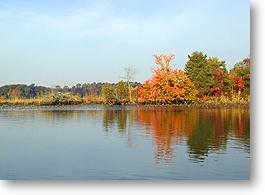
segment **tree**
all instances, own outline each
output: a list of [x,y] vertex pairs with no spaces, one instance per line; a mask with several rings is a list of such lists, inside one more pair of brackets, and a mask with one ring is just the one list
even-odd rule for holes
[[20,87],[18,85],[18,87],[11,89],[10,88],[9,95],[12,99],[13,98],[17,98],[21,97],[22,91]]
[[113,85],[109,83],[105,83],[102,88],[102,94],[105,99],[107,103],[115,103],[116,101],[115,93]]
[[29,98],[36,97],[36,89],[35,84],[32,84],[28,86],[26,84],[22,89],[22,96],[26,98]]
[[216,69],[212,74],[213,78],[213,84],[211,88],[210,89],[210,95],[218,96],[223,95],[229,95],[231,87],[231,80],[229,76],[228,72],[220,69]]
[[155,102],[160,103],[172,103],[190,101],[195,99],[198,92],[195,88],[194,84],[192,82],[183,71],[179,70],[174,70],[170,65],[171,61],[174,59],[174,55],[158,55],[154,56],[156,65],[160,65],[157,68],[153,69],[153,76],[148,80],[139,88],[138,95],[138,101],[144,103],[144,102],[155,103]]
[[234,65],[233,69],[230,70],[230,76],[233,82],[232,86],[233,90],[235,89],[239,95],[240,95],[242,91],[245,95],[249,95],[250,93],[250,58],[247,58],[239,62]]
[[132,91],[131,84],[129,83],[133,82],[135,73],[136,73],[136,70],[134,68],[130,67],[125,67],[125,75],[121,77],[127,82],[127,83],[129,98],[130,103],[133,103],[132,96]]
[[164,74],[166,74],[172,71],[173,70],[171,66],[170,65],[171,61],[176,58],[174,54],[164,55],[166,54],[162,54],[160,55],[154,55],[154,61],[158,66],[159,64],[159,68],[158,69]]
[[[190,55],[188,55],[188,61],[185,66],[185,72],[188,76],[194,83],[196,87],[199,91],[199,96],[208,95],[209,93],[220,94],[222,93],[224,86],[224,77],[223,77],[227,72],[225,62],[215,57],[211,57],[207,58],[207,55],[202,53],[203,52],[195,52]],[[221,87],[220,85],[220,80],[222,85]]]
[[116,86],[115,91],[116,102],[119,103],[123,104],[127,102],[128,100],[127,90],[127,86],[125,82],[124,81],[120,81]]
[[123,104],[128,102],[128,99],[127,86],[126,82],[122,81],[121,81],[116,84],[112,84],[108,83],[104,84],[102,88],[102,94],[106,101],[106,103],[113,104]]
[[209,90],[210,94],[217,96],[221,95],[228,92],[229,91],[230,81],[228,77],[228,73],[226,67],[225,61],[220,60],[216,57],[209,57],[207,60],[208,65],[210,72],[210,81],[208,84],[210,89]]
[[209,83],[211,79],[210,72],[207,61],[207,55],[206,55],[201,52],[195,52],[190,55],[188,55],[188,61],[185,66],[185,72],[188,77],[192,80],[195,85],[195,86],[199,91],[199,95],[201,96],[209,91]]

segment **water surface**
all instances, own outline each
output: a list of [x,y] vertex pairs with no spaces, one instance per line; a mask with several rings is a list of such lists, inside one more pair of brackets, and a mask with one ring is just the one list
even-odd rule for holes
[[165,106],[156,106],[152,107],[144,106],[127,107],[119,106],[72,106],[68,107],[39,107],[25,108],[21,107],[0,109],[0,179],[115,179],[248,179],[250,172],[250,122],[249,109],[238,108],[220,109],[206,109]]

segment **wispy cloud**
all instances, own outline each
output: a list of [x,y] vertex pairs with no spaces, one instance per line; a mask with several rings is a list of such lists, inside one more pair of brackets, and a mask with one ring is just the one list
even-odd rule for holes
[[93,7],[85,8],[76,8],[60,14],[54,13],[46,13],[38,12],[35,10],[0,10],[0,17],[11,25],[13,22],[15,30],[26,31],[37,34],[39,31],[52,34],[56,34],[62,37],[66,37],[70,39],[78,39],[87,38],[95,36],[111,36],[123,38],[138,38],[136,39],[146,38],[157,41],[161,38],[175,35],[183,29],[188,23],[184,20],[185,14],[181,14],[173,13],[170,15],[163,16],[158,14],[151,17],[143,17],[139,18],[135,17],[118,14],[111,6],[102,6],[94,5]]
[[[36,1],[10,1],[0,2],[0,63],[5,65],[5,71],[0,78],[9,79],[8,72],[12,72],[14,67],[21,67],[19,71],[31,72],[33,67],[44,70],[55,69],[59,71],[65,70],[69,79],[72,75],[72,71],[76,71],[76,75],[86,81],[88,75],[80,69],[91,70],[93,65],[93,71],[102,73],[102,80],[112,80],[116,76],[109,76],[110,71],[120,75],[124,65],[128,64],[137,67],[142,70],[138,75],[141,81],[146,79],[152,65],[152,55],[158,53],[167,53],[172,52],[176,54],[176,63],[180,65],[176,68],[181,68],[185,63],[188,53],[198,50],[205,52],[209,55],[214,55],[226,60],[231,67],[236,61],[249,54],[249,27],[248,2],[221,0],[214,1],[210,0],[201,1],[193,0],[188,1],[178,0],[145,0],[123,1],[110,1],[106,0],[98,1],[69,1],[60,4],[58,0]],[[93,74],[89,76],[92,81],[99,79]],[[33,81],[41,78],[31,74]],[[55,74],[53,83],[58,80]],[[25,80],[31,77],[26,75]],[[68,69],[63,68],[68,65]]]

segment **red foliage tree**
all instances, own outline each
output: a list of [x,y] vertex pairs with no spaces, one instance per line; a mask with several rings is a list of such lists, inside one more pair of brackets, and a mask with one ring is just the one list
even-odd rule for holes
[[233,85],[233,87],[238,93],[240,95],[242,90],[244,87],[244,83],[243,78],[242,76],[232,75]]
[[210,89],[209,93],[215,96],[219,96],[223,94],[227,94],[229,92],[230,88],[229,89],[230,81],[229,76],[227,72],[222,69],[217,69],[213,71],[212,75],[214,83],[214,84]]

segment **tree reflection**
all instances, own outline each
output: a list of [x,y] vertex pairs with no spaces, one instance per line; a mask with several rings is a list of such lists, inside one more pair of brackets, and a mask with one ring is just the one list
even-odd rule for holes
[[138,122],[143,125],[144,125],[148,133],[151,134],[155,143],[157,148],[156,153],[156,158],[159,160],[171,160],[174,156],[174,152],[173,150],[178,141],[187,141],[188,150],[191,160],[196,161],[203,161],[208,156],[209,152],[213,152],[221,150],[227,147],[227,142],[228,136],[232,136],[236,138],[235,141],[239,144],[243,142],[245,150],[249,151],[249,113],[248,109],[190,109],[190,110],[172,107],[164,108],[159,108],[151,107],[149,108],[138,109]]
[[[228,147],[240,148],[250,153],[250,120],[249,109],[202,109],[172,106],[140,106],[138,107],[130,107],[129,109],[125,107],[119,107],[119,109],[108,108],[100,110],[78,110],[74,111],[70,110],[63,110],[23,111],[19,111],[5,112],[5,117],[9,118],[15,121],[33,121],[38,120],[57,123],[58,122],[65,124],[68,122],[77,121],[89,123],[97,123],[102,118],[102,123],[106,132],[116,128],[120,134],[128,137],[128,145],[132,145],[134,137],[136,139],[138,138],[133,134],[142,135],[141,128],[145,134],[150,135],[155,146],[155,157],[158,162],[164,160],[169,161],[177,157],[178,152],[177,145],[187,146],[187,148],[190,159],[196,162],[205,160],[210,153],[224,151]],[[234,145],[228,144],[228,141]]]
[[24,110],[14,110],[12,111],[5,112],[5,115],[9,117],[7,118],[12,118],[19,121],[31,120],[32,121],[36,120],[40,120],[48,122],[54,122],[58,121],[63,122],[75,120],[90,119],[97,118],[101,116],[101,115],[98,111],[94,110],[87,111],[77,110]]
[[138,122],[146,127],[147,132],[151,134],[154,140],[155,144],[157,148],[156,153],[156,158],[158,161],[163,160],[171,160],[174,155],[173,148],[176,143],[179,142],[185,141],[185,137],[189,137],[191,135],[193,126],[198,123],[196,113],[197,112],[180,109],[176,107],[170,107],[166,108],[160,107],[150,107],[146,108],[138,108]]
[[120,131],[118,132],[122,133],[126,132],[127,126],[128,114],[127,110],[123,109],[119,110],[107,109],[103,111],[103,126],[106,131],[110,131],[109,130],[114,128],[115,125],[117,125],[116,128]]
[[110,109],[108,108],[103,110],[102,118],[104,130],[107,131],[107,132],[112,130],[113,129],[117,129],[119,133],[123,134],[123,135],[127,134],[127,142],[128,146],[132,146],[133,138],[132,140],[132,135],[131,131],[137,117],[136,114],[137,114],[134,108],[132,106],[130,109],[126,109],[126,107],[121,107],[121,109]]

